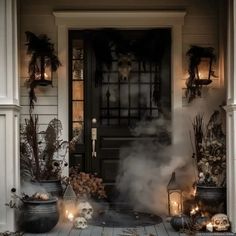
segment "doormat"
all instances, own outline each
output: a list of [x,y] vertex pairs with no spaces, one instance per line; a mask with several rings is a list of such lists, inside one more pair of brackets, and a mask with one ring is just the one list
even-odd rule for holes
[[95,214],[93,218],[88,222],[90,225],[108,227],[121,227],[128,228],[149,226],[158,224],[162,222],[162,218],[159,216],[148,213],[138,212],[130,210],[118,209],[109,209],[102,212]]

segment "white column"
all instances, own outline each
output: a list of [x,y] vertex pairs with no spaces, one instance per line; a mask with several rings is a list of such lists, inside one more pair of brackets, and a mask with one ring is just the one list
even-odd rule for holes
[[14,210],[4,205],[11,200],[11,189],[14,188],[19,191],[20,182],[19,169],[19,90],[19,81],[17,67],[18,67],[17,46],[17,9],[16,4],[17,0],[0,0],[0,232],[3,232],[7,230],[12,231],[16,231],[15,222],[15,217]]
[[226,113],[226,120],[227,124],[226,131],[227,153],[227,213],[229,217],[231,224],[231,230],[236,234],[236,129],[235,131],[236,123],[236,2],[233,0],[228,0],[228,30],[227,37],[228,35],[227,44],[227,82],[226,80],[227,86],[227,103],[225,107]]

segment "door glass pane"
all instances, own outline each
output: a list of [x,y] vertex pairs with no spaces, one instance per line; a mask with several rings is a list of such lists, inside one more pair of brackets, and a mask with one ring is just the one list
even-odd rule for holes
[[73,89],[73,100],[84,100],[84,82],[82,81],[73,81],[73,85],[72,83]]
[[82,144],[84,143],[84,53],[83,40],[75,39],[73,40],[72,41],[72,47],[71,56],[72,54],[71,63],[71,92],[72,102],[71,100],[72,106],[71,112],[72,122],[72,129],[71,134],[72,132],[72,137],[76,137],[76,139],[77,143]]
[[84,75],[83,74],[83,61],[79,60],[74,60],[72,64],[72,70],[73,80],[83,80]]
[[82,122],[73,122],[73,138],[76,138],[77,143],[81,144],[84,143],[84,123]]
[[84,113],[83,102],[73,101],[73,121],[83,121],[84,119]]

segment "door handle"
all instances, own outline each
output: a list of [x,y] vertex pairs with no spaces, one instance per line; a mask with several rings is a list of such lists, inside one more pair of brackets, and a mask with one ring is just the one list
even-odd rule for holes
[[[92,147],[92,158],[96,158],[97,154],[96,152],[96,148],[97,132],[97,128],[92,128],[91,131]],[[94,117],[92,120],[93,125],[94,124],[96,124],[96,120]]]

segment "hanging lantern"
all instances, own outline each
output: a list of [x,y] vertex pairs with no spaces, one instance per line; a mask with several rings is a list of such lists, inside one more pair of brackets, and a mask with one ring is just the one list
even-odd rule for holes
[[186,82],[187,89],[186,92],[186,97],[188,98],[188,102],[190,102],[195,98],[198,96],[201,96],[202,92],[201,91],[202,87],[205,86],[209,85],[212,81],[211,77],[216,77],[213,70],[212,71],[212,66],[213,62],[217,59],[214,53],[214,48],[210,47],[209,47],[190,46],[192,47],[188,50],[186,55],[189,57],[189,66],[188,70],[189,76]]
[[77,212],[76,211],[76,202],[77,198],[75,193],[70,183],[70,181],[67,186],[63,196],[64,210],[64,217],[65,219],[70,221],[73,222],[75,217],[76,217]]
[[171,216],[178,215],[182,213],[182,203],[183,205],[182,196],[182,191],[180,187],[176,181],[176,179],[175,172],[173,172],[170,180],[167,186],[168,200],[168,207],[169,215]]

